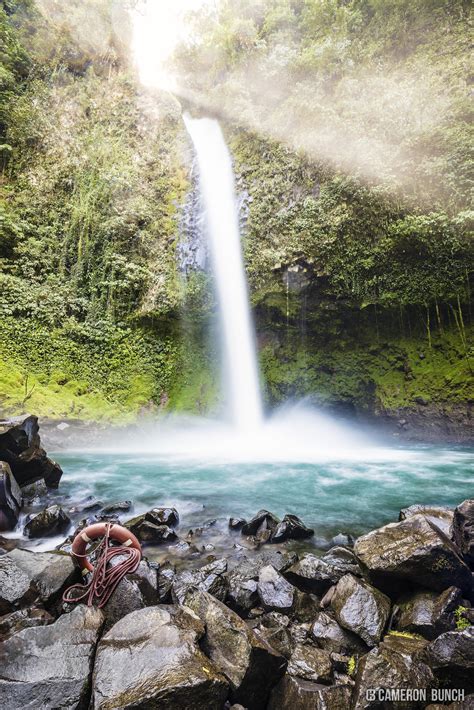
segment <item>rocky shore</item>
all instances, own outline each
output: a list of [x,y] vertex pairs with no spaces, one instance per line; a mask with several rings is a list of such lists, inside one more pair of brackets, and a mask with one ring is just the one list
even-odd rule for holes
[[[400,511],[399,520],[357,538],[341,535],[327,551],[319,551],[307,544],[314,532],[291,512],[281,520],[267,510],[258,511],[251,519],[230,518],[225,555],[211,543],[214,520],[203,521],[202,527],[183,531],[178,509],[158,505],[144,514],[132,516],[132,501],[84,501],[67,507],[51,502],[48,491],[59,484],[60,469],[42,450],[35,416],[0,427],[1,529],[15,526],[22,504],[36,504],[24,524],[24,534],[36,540],[64,534],[64,542],[47,553],[17,548],[18,540],[0,538],[0,706],[6,710],[25,708],[158,708],[165,710],[264,710],[322,710],[416,708],[464,710],[474,707],[474,500],[463,501],[455,509],[418,505]],[[123,579],[103,609],[63,603],[64,589],[82,579],[68,552],[75,532],[97,520],[117,520],[141,540],[144,556],[137,570]],[[398,702],[385,691],[399,691]]]

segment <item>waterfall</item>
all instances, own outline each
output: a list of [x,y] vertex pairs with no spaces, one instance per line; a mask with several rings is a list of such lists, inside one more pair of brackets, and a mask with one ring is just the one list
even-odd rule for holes
[[261,426],[263,416],[254,333],[249,304],[247,284],[241,246],[237,206],[231,157],[218,122],[208,118],[194,119],[185,114],[184,121],[195,148],[199,171],[199,178],[205,214],[206,230],[215,280],[223,347],[223,371],[228,403],[233,424],[240,431],[250,431]]

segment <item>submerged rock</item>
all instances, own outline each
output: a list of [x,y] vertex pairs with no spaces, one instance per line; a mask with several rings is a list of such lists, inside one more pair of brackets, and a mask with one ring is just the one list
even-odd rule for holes
[[243,526],[247,524],[246,520],[242,518],[230,518],[229,521],[229,528],[232,530],[241,530]]
[[474,499],[466,500],[457,507],[454,512],[452,530],[454,542],[464,559],[471,568],[474,568]]
[[205,625],[206,632],[201,644],[205,652],[229,681],[231,688],[231,701],[242,705],[249,710],[257,710],[265,708],[270,690],[279,680],[285,671],[287,663],[285,659],[251,631],[240,617],[206,592],[190,591],[185,600],[186,605],[196,613]]
[[205,708],[209,710],[222,710],[228,693],[228,684],[212,662],[203,654],[197,643],[204,632],[204,627],[194,614],[180,607],[156,606],[132,612],[115,624],[110,631],[103,636],[97,648],[93,679],[93,705],[96,710],[108,710],[127,707],[158,707],[162,710],[176,710],[180,708]]
[[59,505],[51,505],[40,512],[30,517],[24,527],[24,533],[27,537],[34,538],[51,536],[63,533],[67,531],[71,524],[71,520]]
[[398,611],[395,617],[396,628],[402,631],[420,634],[431,641],[442,633],[456,628],[454,610],[462,604],[462,593],[457,587],[450,587],[440,594],[428,591],[422,591],[407,595],[398,601]]
[[389,524],[357,539],[354,550],[359,561],[366,571],[374,585],[390,594],[397,593],[403,584],[410,583],[440,592],[450,586],[455,586],[468,593],[472,585],[472,575],[469,569],[461,559],[451,541],[423,515],[417,514],[398,523]]
[[0,421],[0,460],[8,463],[15,478],[20,487],[43,479],[49,488],[57,488],[62,475],[62,471],[59,465],[47,457],[46,453],[41,446],[38,421],[38,417],[29,415],[25,417],[19,417],[8,420]]
[[95,647],[103,621],[103,616],[101,610],[79,605],[71,613],[62,615],[54,624],[33,628],[27,628],[0,644],[0,707],[4,710],[22,710],[28,706],[47,710],[84,707],[87,702]]
[[296,590],[284,577],[277,572],[273,566],[268,565],[260,569],[257,589],[259,598],[264,609],[268,611],[278,611],[284,613],[292,609],[294,602]]
[[384,594],[370,585],[352,575],[348,574],[341,578],[338,583],[331,601],[331,605],[338,623],[344,628],[356,634],[370,647],[376,645],[381,639],[389,618],[391,607],[390,599]]
[[278,524],[271,537],[271,543],[279,543],[291,539],[299,540],[308,538],[314,535],[314,530],[307,527],[304,524],[297,516],[293,515],[287,514],[279,524]]
[[335,686],[328,686],[312,682],[286,674],[271,694],[268,710],[345,710],[350,707],[351,687],[341,685]]
[[11,471],[9,464],[0,460],[0,531],[12,530],[17,523],[22,503],[22,494],[19,486]]

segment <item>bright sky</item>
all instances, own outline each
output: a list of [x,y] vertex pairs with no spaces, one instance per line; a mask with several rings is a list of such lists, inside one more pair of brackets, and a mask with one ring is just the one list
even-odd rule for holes
[[133,50],[141,81],[144,85],[173,90],[173,78],[168,75],[164,66],[178,42],[186,36],[186,27],[183,19],[185,14],[191,10],[197,9],[205,4],[210,4],[211,0],[140,0],[134,13]]

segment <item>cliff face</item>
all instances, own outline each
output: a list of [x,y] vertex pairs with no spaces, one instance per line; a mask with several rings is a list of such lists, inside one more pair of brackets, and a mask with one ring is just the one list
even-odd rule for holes
[[[0,189],[0,287],[0,410],[6,416],[31,408],[42,416],[125,421],[161,407],[203,412],[213,407],[217,395],[212,313],[214,306],[210,279],[194,258],[187,261],[183,243],[198,226],[188,215],[193,203],[192,157],[176,99],[163,93],[151,95],[141,91],[125,60],[119,40],[111,33],[106,48],[79,49],[75,36],[64,36],[54,52],[44,50],[57,30],[39,16],[31,2],[10,3],[0,13],[3,76],[0,96],[3,174]],[[463,192],[429,205],[404,200],[388,184],[377,185],[241,127],[224,120],[226,135],[233,155],[242,208],[243,237],[267,404],[272,407],[290,397],[309,396],[321,405],[360,416],[388,420],[398,432],[463,441],[473,394],[469,357],[470,315],[469,274],[473,259]]]

